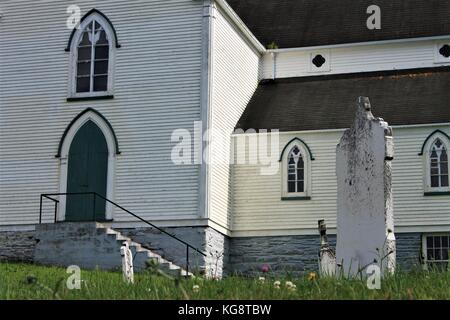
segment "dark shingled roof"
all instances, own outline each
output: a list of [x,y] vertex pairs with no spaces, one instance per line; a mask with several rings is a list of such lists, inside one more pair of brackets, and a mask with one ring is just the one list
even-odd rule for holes
[[[450,1],[446,0],[226,0],[264,46],[274,42],[281,48],[324,45],[410,38],[446,35],[450,35]],[[369,30],[366,26],[367,19],[370,15],[366,13],[368,6],[373,4],[378,5],[381,10],[381,30]]]
[[351,125],[355,111],[357,98],[361,96],[369,96],[374,116],[381,117],[391,125],[406,125],[440,123],[450,123],[450,67],[395,71],[309,77],[268,80],[261,82],[235,128],[248,129],[278,129],[282,131],[293,131],[347,128]]

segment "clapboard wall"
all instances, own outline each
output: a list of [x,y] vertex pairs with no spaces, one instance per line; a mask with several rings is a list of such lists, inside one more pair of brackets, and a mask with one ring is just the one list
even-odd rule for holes
[[[335,170],[336,146],[344,130],[330,130],[325,131],[281,132],[279,138],[279,153],[288,142],[295,137],[302,139],[309,147],[315,160],[311,162],[311,200],[281,200],[281,168],[274,175],[261,175],[261,165],[241,164],[233,164],[233,236],[255,236],[317,234],[317,220],[324,219],[333,233],[336,227],[336,207],[337,187]],[[436,232],[450,231],[450,195],[432,196],[424,196],[424,186],[423,179],[425,172],[423,164],[423,157],[418,155],[425,140],[434,130],[439,129],[450,135],[450,124],[428,126],[394,127],[395,158],[392,163],[393,170],[394,219],[397,232],[435,231]],[[248,138],[245,151],[248,152]],[[234,135],[235,144],[238,136]]]
[[[139,215],[150,220],[174,220],[198,218],[199,165],[173,166],[170,156],[172,147],[171,136],[173,129],[185,128],[192,131],[194,121],[200,120],[200,107],[202,47],[202,1],[182,0],[163,0],[129,1],[124,0],[96,1],[81,0],[76,2],[84,14],[94,7],[105,14],[115,27],[121,48],[116,51],[114,100],[67,102],[68,90],[69,53],[64,51],[71,32],[66,26],[68,2],[59,1],[28,1],[3,1],[0,7],[3,15],[0,21],[0,171],[0,225],[29,224],[38,222],[39,198],[40,193],[58,192],[59,176],[59,159],[55,158],[62,134],[72,119],[88,107],[96,109],[110,122],[117,136],[121,151],[116,160],[115,179],[115,201]],[[130,221],[129,217],[116,212],[115,219],[119,221]],[[52,210],[47,201],[46,214],[51,220]]]
[[258,85],[258,81],[260,54],[254,46],[250,44],[226,13],[221,7],[217,5],[215,13],[213,37],[212,94],[210,117],[210,127],[213,140],[210,144],[211,152],[210,170],[209,213],[211,220],[223,227],[230,229],[231,225],[231,215],[230,206],[231,202],[230,181],[230,165],[231,135],[237,122]]

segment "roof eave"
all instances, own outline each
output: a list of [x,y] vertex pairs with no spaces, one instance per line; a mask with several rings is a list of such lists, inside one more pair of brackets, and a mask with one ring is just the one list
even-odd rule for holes
[[213,0],[228,16],[236,26],[243,35],[254,47],[260,54],[264,54],[267,50],[259,41],[253,34],[237,14],[225,0]]
[[437,41],[446,39],[450,39],[450,34],[448,35],[428,37],[423,37],[407,38],[386,40],[376,41],[356,42],[350,43],[346,43],[330,45],[311,46],[301,47],[296,47],[273,49],[266,49],[266,53],[271,53],[292,52],[316,50],[322,49],[341,48],[361,46],[381,45],[383,44],[404,43],[422,41]]

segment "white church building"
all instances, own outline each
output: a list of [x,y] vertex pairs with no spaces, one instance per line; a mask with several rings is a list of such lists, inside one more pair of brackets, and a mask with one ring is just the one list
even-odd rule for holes
[[[186,268],[198,268],[217,274],[239,272],[250,275],[269,267],[274,273],[316,271],[319,246],[318,220],[325,219],[332,244],[336,233],[336,146],[345,129],[351,125],[358,96],[369,96],[374,116],[382,117],[393,129],[395,151],[392,172],[397,260],[400,269],[448,262],[450,246],[450,187],[449,182],[450,106],[450,3],[434,0],[420,2],[377,0],[381,24],[371,29],[367,9],[374,1],[250,0],[215,0],[75,1],[80,11],[63,1],[0,1],[0,260],[18,260],[67,265],[102,266],[111,256],[120,254],[104,239],[133,242],[137,251],[170,265]],[[252,157],[266,139],[271,147],[268,163]],[[103,266],[114,267],[114,258]],[[79,16],[79,24],[69,26]],[[243,153],[247,161],[238,159]]]

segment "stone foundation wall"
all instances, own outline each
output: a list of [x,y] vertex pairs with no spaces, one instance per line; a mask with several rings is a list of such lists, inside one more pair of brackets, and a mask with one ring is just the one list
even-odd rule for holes
[[[318,271],[318,255],[320,240],[318,235],[229,238],[209,227],[179,227],[177,228],[166,228],[165,230],[207,253],[206,259],[191,249],[189,255],[190,267],[211,276],[220,277],[229,274],[260,275],[262,265],[268,265],[274,274],[301,274],[305,272]],[[115,229],[124,235],[152,250],[178,265],[185,267],[186,247],[177,241],[151,228],[137,228],[135,229]],[[0,231],[0,261],[32,262],[36,247],[36,231]],[[397,253],[397,265],[399,269],[407,271],[420,266],[421,248],[421,233],[397,233],[396,237]],[[335,235],[328,235],[330,246],[335,247],[336,241]]]
[[422,242],[422,233],[397,233],[396,236],[397,258],[396,256],[397,268],[399,270],[408,271],[415,268],[421,268]]
[[[231,238],[230,243],[230,247],[229,268],[235,273],[254,276],[261,274],[261,269],[263,265],[268,265],[273,273],[280,275],[291,274],[298,275],[312,271],[318,271],[318,254],[320,247],[320,240],[319,235],[307,235],[303,236],[285,236],[263,237],[251,237]],[[396,234],[397,256],[397,265],[399,269],[407,271],[420,266],[421,242],[421,233],[400,233]],[[335,248],[336,242],[336,235],[329,235],[328,239],[331,247]]]
[[53,265],[66,267],[72,265],[76,265],[82,268],[91,269],[99,268],[105,270],[120,270],[121,266],[120,245],[114,236],[106,234],[106,232],[97,228],[96,222],[66,222],[54,224],[44,224],[36,226],[36,237],[39,241],[34,252],[34,262],[43,265]]
[[35,231],[0,231],[0,261],[21,262],[32,262],[36,245]]
[[208,269],[209,274],[213,277],[221,277],[226,275],[230,272],[229,267],[229,251],[230,241],[228,237],[213,229],[208,227],[205,231],[206,240],[206,244],[205,249],[208,255],[205,262]]
[[[280,275],[290,274],[297,275],[306,272],[318,270],[318,254],[320,247],[320,240],[319,235],[307,235],[303,236],[285,236],[263,237],[252,237],[232,238],[230,242],[230,267],[235,273],[247,275],[254,275],[261,274],[261,269],[263,265],[268,265],[273,273]],[[328,236],[331,247],[335,247],[335,236]]]

